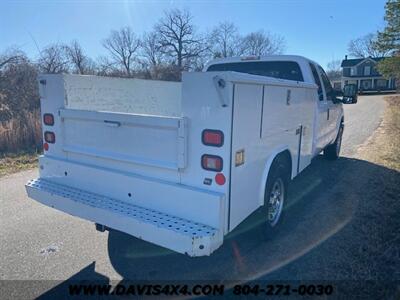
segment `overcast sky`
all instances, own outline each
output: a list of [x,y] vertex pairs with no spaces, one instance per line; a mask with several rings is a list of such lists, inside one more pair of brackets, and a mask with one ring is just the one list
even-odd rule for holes
[[155,22],[163,15],[163,11],[173,8],[188,8],[194,16],[194,21],[199,31],[207,31],[220,22],[226,20],[235,23],[243,34],[261,29],[284,36],[287,45],[285,53],[303,55],[312,59],[324,66],[333,59],[342,59],[346,53],[349,40],[380,29],[384,26],[383,16],[385,0],[288,0],[248,1],[103,1],[16,1],[0,0],[0,52],[9,46],[16,45],[33,58],[37,57],[38,51],[35,41],[40,49],[51,42],[67,42],[76,39],[81,43],[89,56],[95,58],[106,53],[100,42],[108,35],[111,29],[118,29],[123,26],[131,26],[138,35],[151,29]]

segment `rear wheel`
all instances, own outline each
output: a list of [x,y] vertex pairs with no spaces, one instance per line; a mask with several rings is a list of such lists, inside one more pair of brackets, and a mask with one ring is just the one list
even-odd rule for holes
[[342,142],[343,128],[344,130],[343,126],[340,126],[338,133],[338,134],[334,143],[328,146],[324,149],[324,155],[327,159],[332,160],[334,160],[338,158],[340,154],[341,144]]
[[266,226],[268,231],[278,226],[282,218],[284,211],[285,204],[287,199],[288,185],[290,178],[290,167],[288,162],[284,159],[278,158],[273,164],[267,181],[265,194],[264,199],[264,216],[266,219]]

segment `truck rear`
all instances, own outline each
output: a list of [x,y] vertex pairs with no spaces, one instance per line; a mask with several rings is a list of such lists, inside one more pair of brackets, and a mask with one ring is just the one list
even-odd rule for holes
[[[42,75],[39,80],[44,143],[44,154],[39,158],[40,177],[27,183],[26,188],[30,197],[44,204],[78,217],[124,232],[139,238],[190,256],[209,255],[222,245],[224,235],[231,231],[253,211],[263,205],[265,183],[273,154],[287,149],[293,164],[290,171],[292,178],[311,161],[314,104],[312,96],[316,89],[313,84],[228,72],[206,72],[202,73],[184,73],[182,83],[72,75]],[[270,132],[270,124],[280,110],[299,110],[294,121],[283,125],[280,131]],[[301,144],[297,132],[299,125],[309,129],[301,135]],[[281,101],[291,101],[290,105],[280,106]],[[283,136],[287,136],[284,149],[281,142]]]

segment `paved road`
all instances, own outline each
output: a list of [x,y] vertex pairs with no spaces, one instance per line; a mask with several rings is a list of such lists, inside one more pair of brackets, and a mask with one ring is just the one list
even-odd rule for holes
[[375,129],[381,120],[384,109],[384,104],[382,96],[363,96],[359,98],[359,102],[355,105],[344,105],[345,111],[345,130],[343,138],[342,156],[350,156],[355,154],[357,147],[363,143],[371,134]]
[[[229,236],[223,246],[210,257],[192,259],[146,243],[117,232],[101,233],[95,231],[93,224],[67,215],[41,205],[25,197],[24,182],[37,176],[37,170],[23,172],[0,179],[0,279],[47,279],[56,280],[79,279],[120,280],[124,278],[137,279],[227,279],[240,280],[253,278],[276,279],[374,279],[371,270],[348,270],[352,260],[357,261],[351,241],[354,234],[363,234],[354,231],[358,223],[357,215],[361,210],[359,201],[364,193],[368,192],[368,182],[360,181],[360,174],[379,174],[392,177],[391,171],[355,158],[357,147],[368,139],[380,122],[385,105],[381,96],[359,97],[358,105],[345,105],[346,126],[343,144],[344,157],[332,163],[318,157],[313,163],[293,184],[291,201],[283,227],[270,238],[262,238],[262,229],[258,224],[261,217],[256,213]],[[35,294],[39,295],[51,287],[57,287],[60,282],[47,282],[47,287],[38,288]],[[391,271],[376,269],[380,277],[380,273]],[[361,244],[353,245],[357,252]],[[364,239],[368,244],[377,242]]]

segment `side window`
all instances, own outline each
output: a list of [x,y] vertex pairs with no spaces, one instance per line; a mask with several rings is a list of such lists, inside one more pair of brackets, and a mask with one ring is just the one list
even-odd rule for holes
[[333,89],[329,80],[324,70],[319,66],[319,68],[318,66],[321,75],[322,81],[324,86],[327,99],[328,100],[332,101],[332,95]]
[[323,95],[321,82],[319,78],[318,73],[315,67],[312,63],[310,63],[310,67],[314,78],[315,83],[318,85],[318,96],[320,101],[323,101]]

